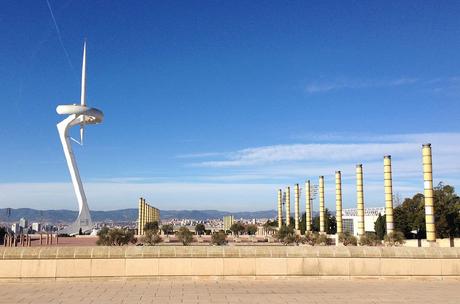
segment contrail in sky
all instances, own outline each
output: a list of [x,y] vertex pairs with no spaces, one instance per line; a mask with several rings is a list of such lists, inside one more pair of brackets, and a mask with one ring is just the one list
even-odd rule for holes
[[58,38],[62,48],[63,49],[69,64],[71,67],[73,73],[75,74],[75,71],[69,55],[64,45],[59,27],[57,23],[53,12],[51,6],[49,2],[49,0],[46,0],[53,22],[54,23]]

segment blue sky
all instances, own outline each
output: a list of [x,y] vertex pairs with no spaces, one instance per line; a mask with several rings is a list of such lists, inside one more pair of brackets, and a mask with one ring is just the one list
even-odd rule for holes
[[345,207],[355,206],[354,167],[363,162],[365,178],[365,199],[368,206],[383,206],[383,154],[393,154],[394,191],[405,197],[423,190],[421,170],[421,143],[432,142],[435,180],[460,186],[460,102],[460,6],[459,2],[397,1],[374,2],[338,1],[169,1],[165,2],[145,1],[49,1],[56,24],[45,1],[10,1],[3,3],[0,12],[0,36],[3,42],[0,52],[0,83],[2,118],[0,122],[0,207],[77,208],[55,124],[62,119],[55,111],[56,105],[79,102],[82,44],[86,37],[88,44],[87,100],[89,104],[105,111],[105,123],[87,128],[84,147],[74,147],[91,209],[99,210],[136,207],[137,197],[142,196],[162,209],[266,210],[275,208],[277,189],[310,179],[316,184],[319,175],[326,176],[326,206],[334,208],[334,171],[343,170]]

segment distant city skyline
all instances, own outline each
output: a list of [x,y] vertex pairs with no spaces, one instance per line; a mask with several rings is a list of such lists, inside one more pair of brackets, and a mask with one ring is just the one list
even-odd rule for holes
[[[421,144],[432,142],[434,181],[460,187],[460,102],[460,44],[456,29],[460,28],[460,2],[431,3],[360,3],[341,1],[314,4],[302,2],[209,2],[204,6],[193,3],[106,3],[80,2],[34,1],[26,5],[16,2],[5,3],[0,14],[0,34],[7,43],[0,52],[0,83],[2,114],[0,125],[0,208],[76,209],[77,204],[55,126],[60,119],[54,108],[59,104],[79,102],[81,52],[84,39],[88,40],[88,102],[104,109],[105,123],[97,128],[88,126],[85,146],[75,151],[91,210],[135,208],[140,195],[159,209],[212,209],[234,211],[276,210],[277,189],[304,183],[307,178],[317,185],[319,175],[325,175],[326,207],[335,209],[334,171],[342,170],[344,208],[355,208],[355,164],[363,163],[365,207],[384,207],[383,178],[383,155],[392,154],[394,179],[393,190],[404,198],[423,191]],[[306,208],[302,191],[301,211]]]

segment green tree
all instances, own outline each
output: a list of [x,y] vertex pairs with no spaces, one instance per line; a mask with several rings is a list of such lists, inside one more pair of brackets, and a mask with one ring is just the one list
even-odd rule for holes
[[237,236],[245,230],[245,229],[244,225],[240,222],[236,222],[231,225],[230,230],[235,236]]
[[[332,215],[330,211],[326,207],[325,214],[325,223],[326,233],[329,234],[336,234],[337,230],[337,224],[335,216]],[[313,216],[312,225],[312,230],[316,232],[320,232],[320,220],[319,215],[314,217]]]
[[378,238],[381,240],[383,240],[386,233],[386,218],[380,214],[379,215],[377,219],[374,224],[374,229]]
[[455,192],[454,187],[447,185],[442,184],[444,183],[439,183],[437,187],[435,187],[434,191],[435,219],[436,231],[437,237],[442,238],[453,238],[456,236],[460,236],[460,200],[459,196]]
[[172,224],[163,224],[161,228],[163,232],[165,235],[169,235],[173,233],[174,229]]
[[425,219],[425,215],[423,195],[419,193],[415,195],[411,198],[406,198],[401,205],[394,208],[394,218],[395,230],[402,232],[406,238],[413,238],[414,234],[412,231],[416,231],[415,232],[417,238],[422,238],[426,237]]
[[176,234],[177,239],[185,246],[190,244],[193,240],[193,233],[186,227],[180,227]]
[[205,225],[201,223],[200,223],[195,226],[195,230],[196,234],[201,236],[202,235],[204,234],[206,229],[205,230]]
[[227,237],[226,233],[222,230],[221,231],[215,232],[212,234],[211,239],[211,244],[220,246],[223,245],[227,244]]
[[256,225],[252,224],[250,224],[246,226],[245,229],[248,235],[255,235],[258,229]]

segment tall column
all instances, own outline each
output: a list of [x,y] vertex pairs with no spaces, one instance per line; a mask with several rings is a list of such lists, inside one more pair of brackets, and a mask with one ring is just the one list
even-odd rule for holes
[[290,187],[288,187],[287,186],[285,195],[286,195],[285,199],[286,199],[285,205],[286,211],[285,209],[286,217],[286,221],[285,219],[286,225],[287,226],[291,225],[290,224]]
[[143,234],[142,219],[142,198],[139,198],[138,216],[138,234],[141,235]]
[[295,219],[294,217],[295,223],[295,230],[297,234],[300,230],[299,224],[299,220],[300,206],[299,207],[300,201],[300,193],[299,184],[295,184]]
[[336,185],[336,214],[337,230],[337,234],[343,233],[343,226],[342,228],[343,223],[342,218],[342,190],[341,183],[342,185],[341,178],[341,171],[336,171],[335,175]]
[[357,204],[358,226],[358,236],[363,236],[365,233],[364,204],[363,183],[363,173],[362,164],[360,164],[356,166],[356,178]]
[[433,189],[432,162],[432,157],[431,144],[424,144],[422,148],[423,162],[424,189],[425,218],[426,224],[426,233],[428,242],[436,242],[436,232],[434,218],[434,212]]
[[307,232],[311,231],[311,213],[312,215],[311,208],[311,195],[310,180],[307,180],[305,184],[305,194],[306,202],[305,200],[306,208],[306,230]]
[[278,207],[278,228],[281,228],[282,224],[282,191],[280,188],[278,191]]
[[320,233],[324,233],[326,232],[325,227],[325,210],[324,191],[324,176],[320,176],[319,179],[319,209],[320,217],[319,215],[320,221]]
[[391,155],[384,155],[384,183],[385,199],[386,229],[386,233],[389,234],[394,232],[393,211],[393,201],[392,180]]
[[143,234],[145,233],[144,228],[144,227],[146,223],[146,208],[145,199],[142,199],[142,210],[143,208],[142,216],[142,220]]

